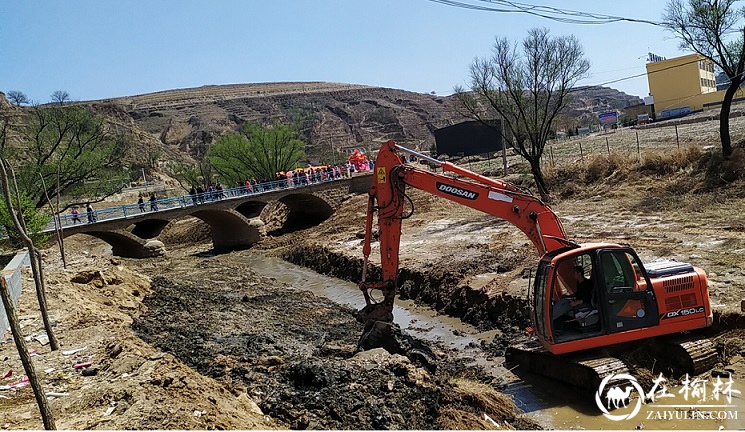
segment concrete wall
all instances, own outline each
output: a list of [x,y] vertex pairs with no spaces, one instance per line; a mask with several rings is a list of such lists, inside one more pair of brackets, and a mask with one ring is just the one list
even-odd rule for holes
[[[30,265],[29,254],[25,251],[23,252],[19,252],[2,271],[2,275],[5,279],[11,292],[11,297],[16,305],[22,290],[22,279],[21,271],[24,266]],[[0,301],[0,341],[4,338],[5,333],[9,326],[5,309]]]

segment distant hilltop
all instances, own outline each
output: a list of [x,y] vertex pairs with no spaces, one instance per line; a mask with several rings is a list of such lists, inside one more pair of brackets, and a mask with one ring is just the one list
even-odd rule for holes
[[210,103],[218,101],[296,94],[322,93],[349,90],[374,88],[369,86],[350,84],[322,82],[282,82],[274,83],[233,84],[223,85],[206,85],[202,87],[168,90],[133,96],[122,97],[100,100],[90,102],[112,102],[130,106],[131,109],[186,105],[197,103]]
[[[182,159],[191,160],[203,157],[212,142],[224,133],[237,131],[242,123],[251,121],[269,125],[278,122],[299,124],[301,137],[307,144],[306,150],[311,160],[316,162],[346,159],[347,155],[356,148],[368,151],[375,149],[389,138],[414,149],[428,150],[435,144],[433,131],[467,120],[458,113],[458,102],[454,96],[444,96],[362,85],[324,82],[269,83],[216,85],[161,91],[147,94],[73,103],[89,105],[119,130],[126,131],[136,145],[128,157],[146,166],[152,166],[155,158],[165,161]],[[572,92],[570,105],[564,121],[571,125],[597,123],[597,114],[618,109],[623,116],[625,107],[641,103],[641,99],[608,87],[588,86],[579,88]],[[0,94],[0,104],[8,102]],[[16,112],[23,109],[12,107]]]

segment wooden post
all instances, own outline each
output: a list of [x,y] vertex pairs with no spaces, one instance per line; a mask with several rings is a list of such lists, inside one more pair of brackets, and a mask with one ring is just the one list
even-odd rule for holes
[[679,151],[680,149],[680,145],[678,131],[678,126],[676,123],[675,127],[676,137],[676,141],[678,149]]
[[579,145],[581,157],[581,161],[584,161],[583,151],[581,142],[579,142]]
[[639,136],[638,131],[636,131],[636,135],[637,149],[639,160],[641,161],[640,147]]
[[502,143],[502,149],[503,169],[505,178],[508,174],[508,168],[506,154],[506,141],[503,136]]

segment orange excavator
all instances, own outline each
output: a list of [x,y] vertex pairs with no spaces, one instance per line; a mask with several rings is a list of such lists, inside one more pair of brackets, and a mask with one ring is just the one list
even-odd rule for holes
[[[584,379],[590,387],[605,375],[626,371],[625,366],[618,358],[585,354],[590,351],[644,339],[686,332],[711,326],[713,317],[709,299],[707,277],[704,271],[686,263],[667,261],[644,265],[630,246],[608,243],[578,244],[569,239],[561,222],[549,206],[538,198],[504,181],[483,176],[448,162],[440,161],[388,141],[381,148],[376,159],[369,196],[363,251],[364,263],[361,287],[367,304],[364,311],[369,323],[377,321],[391,322],[394,299],[396,294],[402,220],[411,215],[404,213],[407,186],[419,189],[505,220],[521,230],[531,241],[541,256],[529,295],[533,325],[530,330],[538,340],[508,348],[508,355],[519,364],[528,366],[532,371],[578,383],[581,379],[555,366],[558,357],[590,372]],[[674,358],[679,368],[691,373],[698,373],[713,366],[717,356],[714,347],[707,339],[686,339],[659,350]],[[373,221],[375,211],[378,215],[382,281],[366,281],[368,261],[371,250]],[[407,165],[400,153],[407,153],[443,168],[441,174]],[[380,290],[383,298],[377,302],[373,300],[372,290]],[[453,173],[462,178],[446,176],[445,172]]]

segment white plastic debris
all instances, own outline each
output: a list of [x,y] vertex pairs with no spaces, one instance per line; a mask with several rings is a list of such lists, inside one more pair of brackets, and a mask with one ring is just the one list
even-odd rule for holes
[[491,422],[495,427],[500,427],[499,423],[497,422],[485,413],[484,414],[484,419]]
[[66,356],[73,355],[86,349],[87,349],[87,346],[81,348],[64,351],[61,353]]

